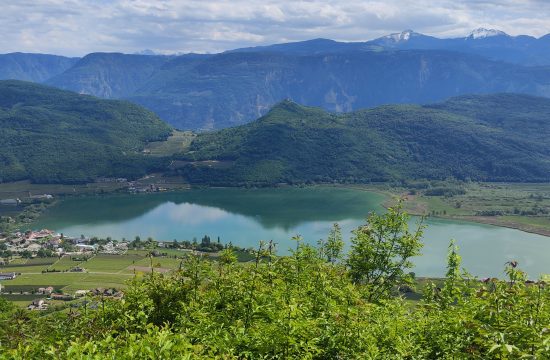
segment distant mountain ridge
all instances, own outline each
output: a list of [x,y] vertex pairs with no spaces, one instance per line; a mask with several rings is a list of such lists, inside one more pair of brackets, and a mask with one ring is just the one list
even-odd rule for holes
[[232,52],[281,51],[290,51],[295,53],[306,54],[309,50],[314,49],[316,53],[327,53],[347,51],[404,50],[444,50],[468,53],[485,57],[491,60],[502,61],[525,65],[535,66],[550,65],[550,34],[537,38],[525,35],[511,36],[499,30],[493,29],[477,28],[464,37],[450,38],[439,38],[423,34],[410,30],[394,33],[375,39],[363,42],[341,42],[325,39],[319,39],[283,44],[244,48],[230,51]]
[[[345,112],[388,103],[429,103],[464,94],[477,93],[513,92],[550,97],[550,35],[537,38],[526,36],[511,36],[497,30],[479,28],[464,38],[441,39],[408,30],[365,42],[340,42],[322,39],[231,50],[220,54],[191,54],[172,56],[111,53],[91,53],[80,59],[52,58],[48,55],[26,54],[12,66],[12,62],[2,62],[2,56],[14,59],[14,54],[0,55],[0,78],[25,79],[80,93],[111,99],[126,99],[146,107],[174,126],[182,129],[211,130],[243,124],[262,116],[275,104],[286,97],[305,105],[318,106],[332,112]],[[20,65],[25,63],[37,64],[30,66]]]
[[47,54],[11,53],[7,54],[0,54],[0,80],[9,79],[37,82],[43,82],[53,77],[62,73],[72,67],[79,59]]

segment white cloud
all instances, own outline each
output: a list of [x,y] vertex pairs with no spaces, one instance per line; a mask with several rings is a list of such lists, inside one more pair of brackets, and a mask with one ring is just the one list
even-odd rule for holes
[[324,0],[295,1],[287,0],[246,1],[242,0],[93,0],[3,0],[0,18],[3,27],[3,35],[0,39],[0,52],[24,51],[80,55],[96,51],[112,51],[133,52],[148,48],[161,52],[215,52],[233,48],[322,37],[346,41],[364,41],[393,32],[409,29],[441,37],[463,36],[476,27],[494,27],[513,35],[524,34],[540,36],[550,32],[550,2],[541,0],[467,0],[416,0],[412,1],[396,0],[376,1],[350,0],[343,2]]

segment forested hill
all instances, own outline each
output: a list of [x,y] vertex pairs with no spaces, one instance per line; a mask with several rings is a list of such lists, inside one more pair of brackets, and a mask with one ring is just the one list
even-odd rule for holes
[[[547,140],[550,135],[550,99],[512,94],[499,94],[456,97],[443,103],[428,106],[408,105],[391,105],[339,115],[328,113],[321,109],[301,106],[288,100],[278,104],[262,118],[250,124],[199,135],[182,158],[191,162],[176,170],[187,176],[192,182],[216,184],[270,184],[282,182],[362,182],[420,178],[443,179],[449,177],[464,179],[495,181],[550,181],[550,144]],[[199,162],[205,160],[217,160],[218,162]]]
[[127,102],[103,100],[41,85],[19,81],[0,81],[0,180],[5,181],[28,179],[37,182],[54,182],[71,183],[88,181],[100,176],[110,176],[135,177],[159,166],[158,160],[154,161],[143,156],[138,153],[148,141],[165,139],[172,129],[150,111]]

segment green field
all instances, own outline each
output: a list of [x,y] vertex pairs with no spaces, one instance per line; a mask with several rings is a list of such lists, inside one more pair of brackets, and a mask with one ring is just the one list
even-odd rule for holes
[[[92,257],[87,261],[73,261],[69,255],[59,258],[14,259],[10,265],[0,268],[0,272],[15,272],[22,273],[15,280],[2,281],[3,294],[15,294],[8,297],[17,304],[25,306],[39,295],[31,295],[41,287],[53,286],[57,290],[61,290],[67,293],[71,293],[77,290],[87,290],[95,288],[124,288],[127,281],[135,275],[150,271],[151,258],[147,256],[148,250],[130,250],[128,254],[122,255],[99,254]],[[152,257],[153,266],[161,271],[166,271],[179,268],[182,259],[170,257],[176,255],[180,256],[184,255],[186,251],[158,248],[159,251],[169,253],[169,257]],[[76,266],[85,268],[85,272],[69,272],[68,270]],[[20,295],[25,292],[32,294],[26,295]],[[41,272],[46,270],[57,272]],[[28,296],[34,298],[29,300]]]
[[169,138],[165,141],[159,141],[148,143],[145,148],[145,152],[153,156],[168,156],[186,151],[194,138],[197,136],[189,131],[181,131],[175,130]]
[[75,261],[71,259],[71,256],[63,256],[63,257],[59,259],[48,267],[48,270],[53,270],[66,271],[71,269],[77,266],[80,266],[81,262],[79,261]]
[[0,266],[0,272],[5,272],[28,273],[39,273],[47,269],[59,259],[56,257],[52,257],[48,258],[44,258],[22,259],[16,259],[9,264],[4,266]]
[[82,263],[81,266],[88,272],[111,273],[118,273],[125,269],[129,266],[136,262],[140,261],[144,257],[139,255],[111,255],[101,254],[94,257],[87,261]]
[[[437,196],[428,196],[425,188],[418,189],[414,183],[408,186],[394,187],[376,187],[373,191],[382,191],[394,198],[400,197],[406,199],[404,206],[407,212],[417,215],[425,215],[486,223],[501,226],[515,228],[525,231],[550,236],[550,184],[489,183],[461,183],[431,182],[428,189],[441,188],[460,189],[464,190],[464,194]],[[386,207],[395,201],[387,200]],[[371,186],[364,186],[365,189],[373,190]]]

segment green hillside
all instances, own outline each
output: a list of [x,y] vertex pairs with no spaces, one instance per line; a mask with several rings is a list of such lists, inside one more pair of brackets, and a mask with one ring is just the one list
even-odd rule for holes
[[290,101],[284,101],[275,106],[267,115],[252,123],[238,127],[199,135],[192,143],[188,152],[181,157],[188,162],[175,171],[186,175],[191,182],[217,184],[271,184],[281,182],[361,182],[424,178],[443,179],[450,177],[486,181],[514,181],[525,182],[550,180],[550,145],[546,140],[550,134],[550,100],[523,95],[499,94],[457,97],[443,103],[429,106],[403,105],[384,106],[340,115],[328,113],[320,109],[301,106]]
[[0,180],[5,181],[29,179],[35,182],[48,182],[75,183],[88,181],[101,176],[112,176],[135,177],[162,165],[163,160],[146,158],[138,153],[147,142],[166,138],[172,129],[152,113],[128,102],[102,100],[27,82],[15,81],[0,81],[0,141],[2,148],[0,155]]

